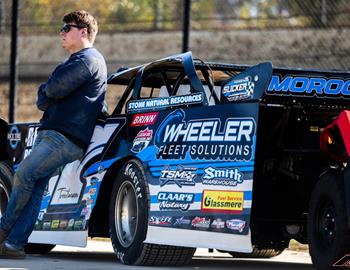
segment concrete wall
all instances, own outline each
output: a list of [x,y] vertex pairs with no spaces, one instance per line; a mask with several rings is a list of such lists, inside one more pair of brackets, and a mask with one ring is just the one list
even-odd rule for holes
[[[273,65],[330,69],[350,69],[350,29],[336,29],[320,30],[304,29],[302,30],[236,31],[226,32],[211,32],[205,31],[191,32],[190,47],[195,57],[208,61],[219,61],[240,64],[250,64],[268,60],[272,61]],[[34,79],[38,82],[27,83],[22,80],[18,86],[16,121],[38,121],[42,114],[35,108],[36,93],[40,80],[45,80],[57,64],[69,56],[61,47],[59,37],[46,35],[26,36],[21,35],[19,41],[19,73],[22,78]],[[109,73],[113,72],[123,65],[133,66],[181,52],[182,33],[178,32],[157,32],[153,33],[136,33],[100,34],[95,45],[107,58]],[[3,81],[0,85],[0,117],[7,119],[8,115],[8,82],[3,80],[8,76],[9,68],[10,36],[0,36],[0,77]],[[109,88],[107,93],[107,97],[110,107],[114,106],[122,90]]]

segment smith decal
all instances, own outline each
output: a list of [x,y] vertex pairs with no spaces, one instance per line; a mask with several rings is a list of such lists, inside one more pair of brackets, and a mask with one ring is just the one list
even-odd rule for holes
[[232,186],[236,186],[239,184],[243,183],[244,179],[242,174],[238,168],[221,168],[209,167],[204,170],[204,173],[202,177],[202,183],[205,185],[213,185]]

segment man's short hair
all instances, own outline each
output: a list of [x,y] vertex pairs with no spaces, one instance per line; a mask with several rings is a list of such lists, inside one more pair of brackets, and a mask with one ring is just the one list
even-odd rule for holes
[[88,38],[91,43],[94,43],[98,30],[98,25],[96,19],[90,14],[87,11],[83,10],[79,10],[67,14],[62,18],[63,22],[68,24],[70,23],[74,23],[80,26],[83,26],[87,28],[88,34]]

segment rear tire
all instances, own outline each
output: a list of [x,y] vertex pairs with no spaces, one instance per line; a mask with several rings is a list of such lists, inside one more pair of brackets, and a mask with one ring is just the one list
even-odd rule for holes
[[109,218],[110,236],[115,253],[122,263],[130,265],[165,266],[178,266],[187,264],[191,260],[196,248],[191,248],[152,244],[147,244],[143,243],[146,237],[148,225],[149,199],[149,192],[145,174],[141,163],[137,160],[130,160],[123,166],[119,172],[116,180],[113,185],[112,193],[109,212]]
[[274,257],[280,255],[284,250],[285,249],[280,250],[270,249],[259,249],[255,247],[254,247],[252,252],[250,253],[232,252],[228,252],[232,257],[237,258],[264,258],[266,259]]
[[315,188],[312,194],[309,206],[308,223],[308,238],[310,254],[314,265],[319,269],[330,269],[334,263],[350,252],[350,231],[348,228],[347,215],[345,206],[344,177],[341,171],[333,170],[322,175]]
[[7,161],[0,161],[0,217],[1,217],[5,210],[7,206],[10,196],[12,188],[13,171],[12,171],[11,167]]

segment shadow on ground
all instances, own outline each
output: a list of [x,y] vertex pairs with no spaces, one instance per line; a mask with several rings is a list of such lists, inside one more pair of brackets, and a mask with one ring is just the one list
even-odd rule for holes
[[[273,270],[277,269],[290,270],[299,270],[316,269],[311,264],[301,263],[282,262],[261,260],[238,259],[217,257],[205,257],[195,256],[187,267],[159,267],[156,269],[242,269],[257,270],[266,269]],[[118,266],[120,263],[112,252],[84,252],[72,253],[68,252],[54,251],[44,256],[45,257],[51,259],[52,261],[59,260],[68,260],[73,262],[78,261],[101,263],[101,267],[105,263],[115,262]],[[135,267],[134,265],[133,269],[151,269],[148,267]],[[124,267],[129,268],[126,266],[122,266]],[[40,257],[43,257],[41,254]]]

